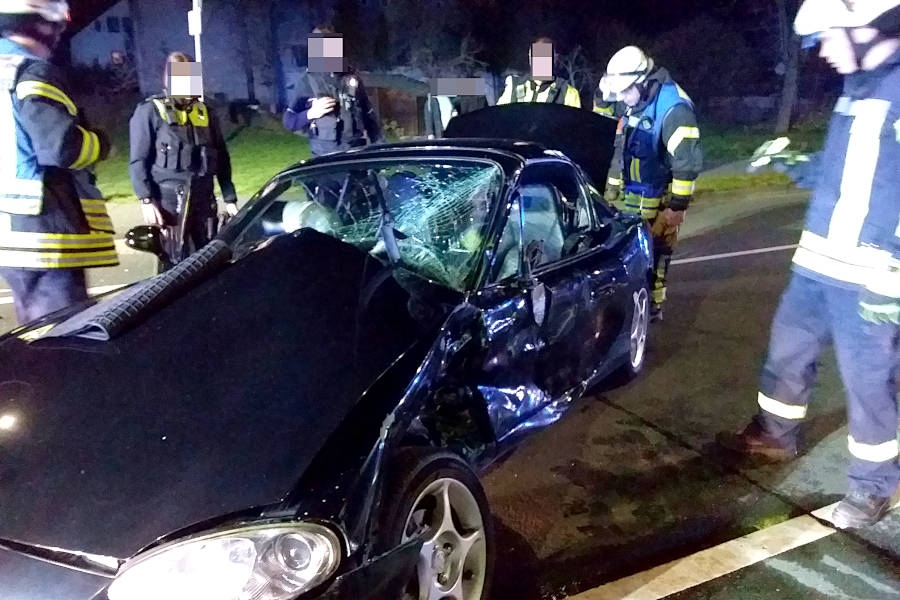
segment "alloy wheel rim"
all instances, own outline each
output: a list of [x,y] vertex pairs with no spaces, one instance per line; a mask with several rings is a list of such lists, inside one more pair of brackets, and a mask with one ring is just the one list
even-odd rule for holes
[[484,586],[487,564],[487,549],[484,530],[484,523],[478,503],[469,488],[453,478],[442,478],[431,483],[419,494],[405,522],[402,543],[414,538],[425,538],[417,563],[416,574],[407,589],[406,598],[418,600],[480,600]]
[[630,337],[630,362],[632,369],[638,369],[641,365],[644,359],[646,349],[647,335],[649,324],[649,296],[646,289],[643,288],[633,294],[634,306]]

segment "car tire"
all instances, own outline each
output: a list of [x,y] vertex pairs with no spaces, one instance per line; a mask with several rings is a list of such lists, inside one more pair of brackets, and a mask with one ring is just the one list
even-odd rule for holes
[[[381,515],[376,525],[374,548],[378,553],[386,552],[415,537],[421,536],[426,538],[414,573],[404,593],[403,600],[417,600],[425,595],[423,585],[434,588],[436,596],[457,597],[466,600],[483,600],[489,598],[494,562],[494,531],[488,502],[479,479],[463,459],[449,452],[415,448],[402,450],[394,459],[385,483]],[[444,519],[444,508],[450,503],[450,519]]]
[[631,317],[629,349],[629,353],[625,355],[623,364],[614,375],[614,380],[625,383],[634,379],[642,372],[646,362],[647,348],[649,336],[650,314],[650,288],[648,283],[632,292],[632,299],[634,304]]

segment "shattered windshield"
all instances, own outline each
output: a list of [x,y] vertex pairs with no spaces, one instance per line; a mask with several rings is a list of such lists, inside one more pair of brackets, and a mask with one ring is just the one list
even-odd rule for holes
[[356,161],[351,165],[335,166],[288,175],[271,181],[256,200],[261,208],[245,227],[234,245],[238,257],[266,238],[310,228],[360,248],[387,264],[395,264],[456,290],[464,290],[481,254],[491,217],[503,184],[503,173],[496,164],[488,162],[431,159],[395,161]]

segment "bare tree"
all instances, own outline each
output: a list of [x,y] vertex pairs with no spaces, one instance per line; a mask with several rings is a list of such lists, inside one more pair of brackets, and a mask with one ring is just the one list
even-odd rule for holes
[[775,130],[775,134],[783,134],[790,128],[795,104],[797,100],[798,90],[799,64],[799,42],[793,32],[792,25],[793,18],[797,10],[796,0],[776,0],[781,62],[779,70],[783,78],[782,90]]
[[567,53],[557,55],[557,62],[563,71],[568,83],[577,89],[581,92],[588,90],[598,78],[596,70],[587,59],[581,45],[576,45]]

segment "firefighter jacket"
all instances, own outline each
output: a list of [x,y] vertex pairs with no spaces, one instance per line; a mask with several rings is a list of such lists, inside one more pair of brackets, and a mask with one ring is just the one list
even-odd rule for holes
[[610,103],[595,95],[594,112],[620,119],[616,151],[608,183],[623,186],[626,198],[626,207],[641,214],[646,219],[653,219],[664,202],[663,197],[671,184],[668,206],[674,210],[685,210],[690,203],[696,179],[702,168],[702,151],[693,102],[677,83],[673,81],[665,69],[659,69],[648,78],[646,98],[634,108],[628,108],[622,103]]
[[33,269],[78,268],[118,265],[114,241],[114,231],[101,196],[88,169],[108,153],[109,146],[98,133],[88,129],[76,106],[66,93],[61,74],[57,68],[10,40],[0,39],[0,140],[4,149],[0,154],[0,266]]
[[[301,81],[302,92],[285,112],[283,122],[287,129],[305,135],[309,138],[311,153],[318,155],[341,151],[371,143],[381,143],[383,139],[378,119],[361,79],[354,70],[341,73],[306,73]],[[312,120],[306,116],[314,98],[329,97],[336,99],[338,104],[334,112]]]
[[180,186],[190,186],[192,206],[205,208],[212,205],[215,213],[214,178],[218,180],[225,203],[237,201],[233,184],[230,157],[215,113],[203,102],[195,100],[186,105],[177,104],[170,96],[158,95],[144,100],[136,108],[130,122],[130,159],[129,172],[133,188],[138,198],[151,198],[161,202],[164,208],[172,212],[179,212],[173,204],[175,196],[174,189]]
[[823,149],[807,167],[804,178],[815,183],[803,233],[793,260],[794,270],[829,284],[847,287],[865,286],[871,291],[890,298],[900,298],[900,51],[875,71],[861,72],[847,76],[843,92],[834,109]]
[[511,75],[506,78],[504,90],[497,101],[497,105],[522,102],[555,103],[577,108],[581,107],[579,91],[570,85],[562,78],[558,77],[551,81],[534,81],[530,76],[516,77]]

